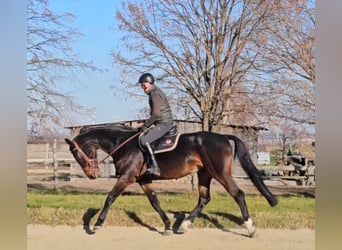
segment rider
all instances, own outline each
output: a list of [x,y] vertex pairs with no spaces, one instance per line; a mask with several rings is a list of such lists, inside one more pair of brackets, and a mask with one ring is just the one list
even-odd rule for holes
[[146,120],[144,124],[141,128],[141,131],[143,131],[143,135],[140,137],[140,141],[144,148],[147,155],[148,162],[148,167],[146,173],[151,175],[160,176],[160,169],[155,158],[153,151],[150,144],[160,138],[168,132],[170,131],[173,126],[173,117],[171,109],[168,101],[163,91],[154,84],[155,80],[152,74],[148,73],[145,73],[140,76],[139,81],[138,81],[144,91],[149,97],[150,114],[150,118]]

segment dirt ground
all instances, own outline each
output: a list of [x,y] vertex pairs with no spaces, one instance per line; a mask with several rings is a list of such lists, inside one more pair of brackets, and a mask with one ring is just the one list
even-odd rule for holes
[[58,226],[54,227],[43,225],[28,225],[27,230],[27,250],[70,250],[75,250],[79,249],[86,250],[102,249],[100,250],[115,249],[134,250],[139,249],[188,250],[210,250],[231,249],[235,250],[239,249],[258,250],[291,250],[296,249],[307,250],[311,250],[315,249],[315,234],[314,230],[305,229],[295,230],[282,230],[266,229],[258,230],[256,236],[253,238],[246,237],[246,229],[235,229],[222,231],[218,229],[190,229],[186,234],[173,234],[168,236],[164,236],[159,233],[163,228],[157,228],[156,232],[143,227],[115,227],[105,226],[95,234],[90,235],[85,232],[81,226],[72,227],[68,226]]
[[[129,227],[119,227],[105,226],[93,235],[88,234],[82,225],[74,227],[66,226],[27,225],[27,250],[56,250],[99,249],[103,250],[112,249],[125,249],[123,250],[137,249],[190,250],[194,249],[199,250],[223,249],[274,250],[296,249],[307,250],[311,250],[315,249],[315,231],[307,229],[290,230],[276,229],[257,229],[257,235],[253,238],[248,238],[246,229],[242,227],[237,229],[201,229],[191,228],[186,234],[174,234],[167,236],[161,235],[163,228]],[[61,190],[98,191],[109,192],[117,180],[109,179],[106,180],[87,180],[79,181],[59,182],[57,187]],[[315,197],[315,188],[311,187],[292,186],[282,185],[274,185],[274,183],[266,183],[274,194],[301,194]],[[153,183],[157,192],[163,192],[167,191],[176,192],[191,192],[192,188],[191,184],[179,181],[162,181]],[[32,179],[28,179],[27,184],[27,189],[52,189],[55,185],[50,181],[37,181]],[[254,193],[258,193],[255,187],[247,181],[240,180],[237,185],[247,194]],[[140,187],[136,184],[129,186],[126,192],[141,192]],[[211,191],[225,192],[221,186],[214,182],[211,186]]]

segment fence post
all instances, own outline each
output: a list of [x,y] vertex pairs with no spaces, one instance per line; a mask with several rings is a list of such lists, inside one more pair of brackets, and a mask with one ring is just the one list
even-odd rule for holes
[[194,176],[194,174],[191,174],[191,183],[192,193],[195,189]]
[[46,143],[45,146],[45,169],[48,169],[49,161],[48,163],[49,157],[49,147],[50,149],[49,143]]
[[54,182],[54,189],[56,190],[58,189],[57,184],[57,178],[58,172],[57,174],[58,169],[57,154],[57,141],[58,140],[54,139],[53,146],[53,166],[54,172],[53,176]]

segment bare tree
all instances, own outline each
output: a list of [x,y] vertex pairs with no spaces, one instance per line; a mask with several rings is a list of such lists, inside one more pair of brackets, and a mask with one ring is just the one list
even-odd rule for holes
[[259,64],[261,77],[255,80],[259,83],[256,93],[260,94],[261,98],[259,108],[262,113],[274,120],[289,120],[301,124],[315,125],[315,59],[314,55],[315,51],[315,23],[314,0],[293,0],[291,1],[273,1],[273,7],[268,19],[263,22],[263,28],[258,34],[256,42],[262,49],[262,56],[263,64]]
[[[233,0],[147,0],[140,3],[127,1],[123,1],[122,8],[117,10],[118,27],[125,35],[122,40],[124,45],[121,52],[117,47],[113,54],[114,61],[124,67],[122,73],[128,80],[144,71],[155,72],[160,83],[170,87],[170,93],[174,98],[179,110],[189,117],[194,117],[203,123],[203,130],[213,130],[222,123],[236,121],[240,118],[244,121],[250,120],[254,109],[249,98],[246,83],[248,73],[253,69],[254,62],[258,57],[261,49],[252,42],[259,31],[260,25],[268,12],[269,3],[265,1]],[[122,82],[126,86],[133,86],[132,82]]]
[[80,70],[96,70],[97,68],[93,66],[91,62],[83,62],[74,51],[72,45],[82,34],[75,29],[71,27],[75,16],[70,13],[57,14],[52,12],[49,7],[48,0],[29,0],[27,7],[27,88],[28,108],[27,112],[28,124],[33,135],[37,135],[48,130],[53,130],[54,126],[60,126],[63,122],[70,121],[75,113],[83,112],[88,113],[89,111],[79,105],[70,93],[63,93],[59,85],[61,81],[66,79],[77,78],[75,73]]

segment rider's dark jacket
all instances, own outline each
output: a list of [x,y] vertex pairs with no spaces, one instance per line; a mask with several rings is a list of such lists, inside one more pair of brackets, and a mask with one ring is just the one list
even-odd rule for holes
[[165,94],[164,93],[161,89],[154,85],[153,85],[147,94],[149,95],[150,114],[150,118],[145,122],[144,126],[147,127],[151,126],[152,124],[165,123],[172,123],[173,119],[172,112],[168,101]]

